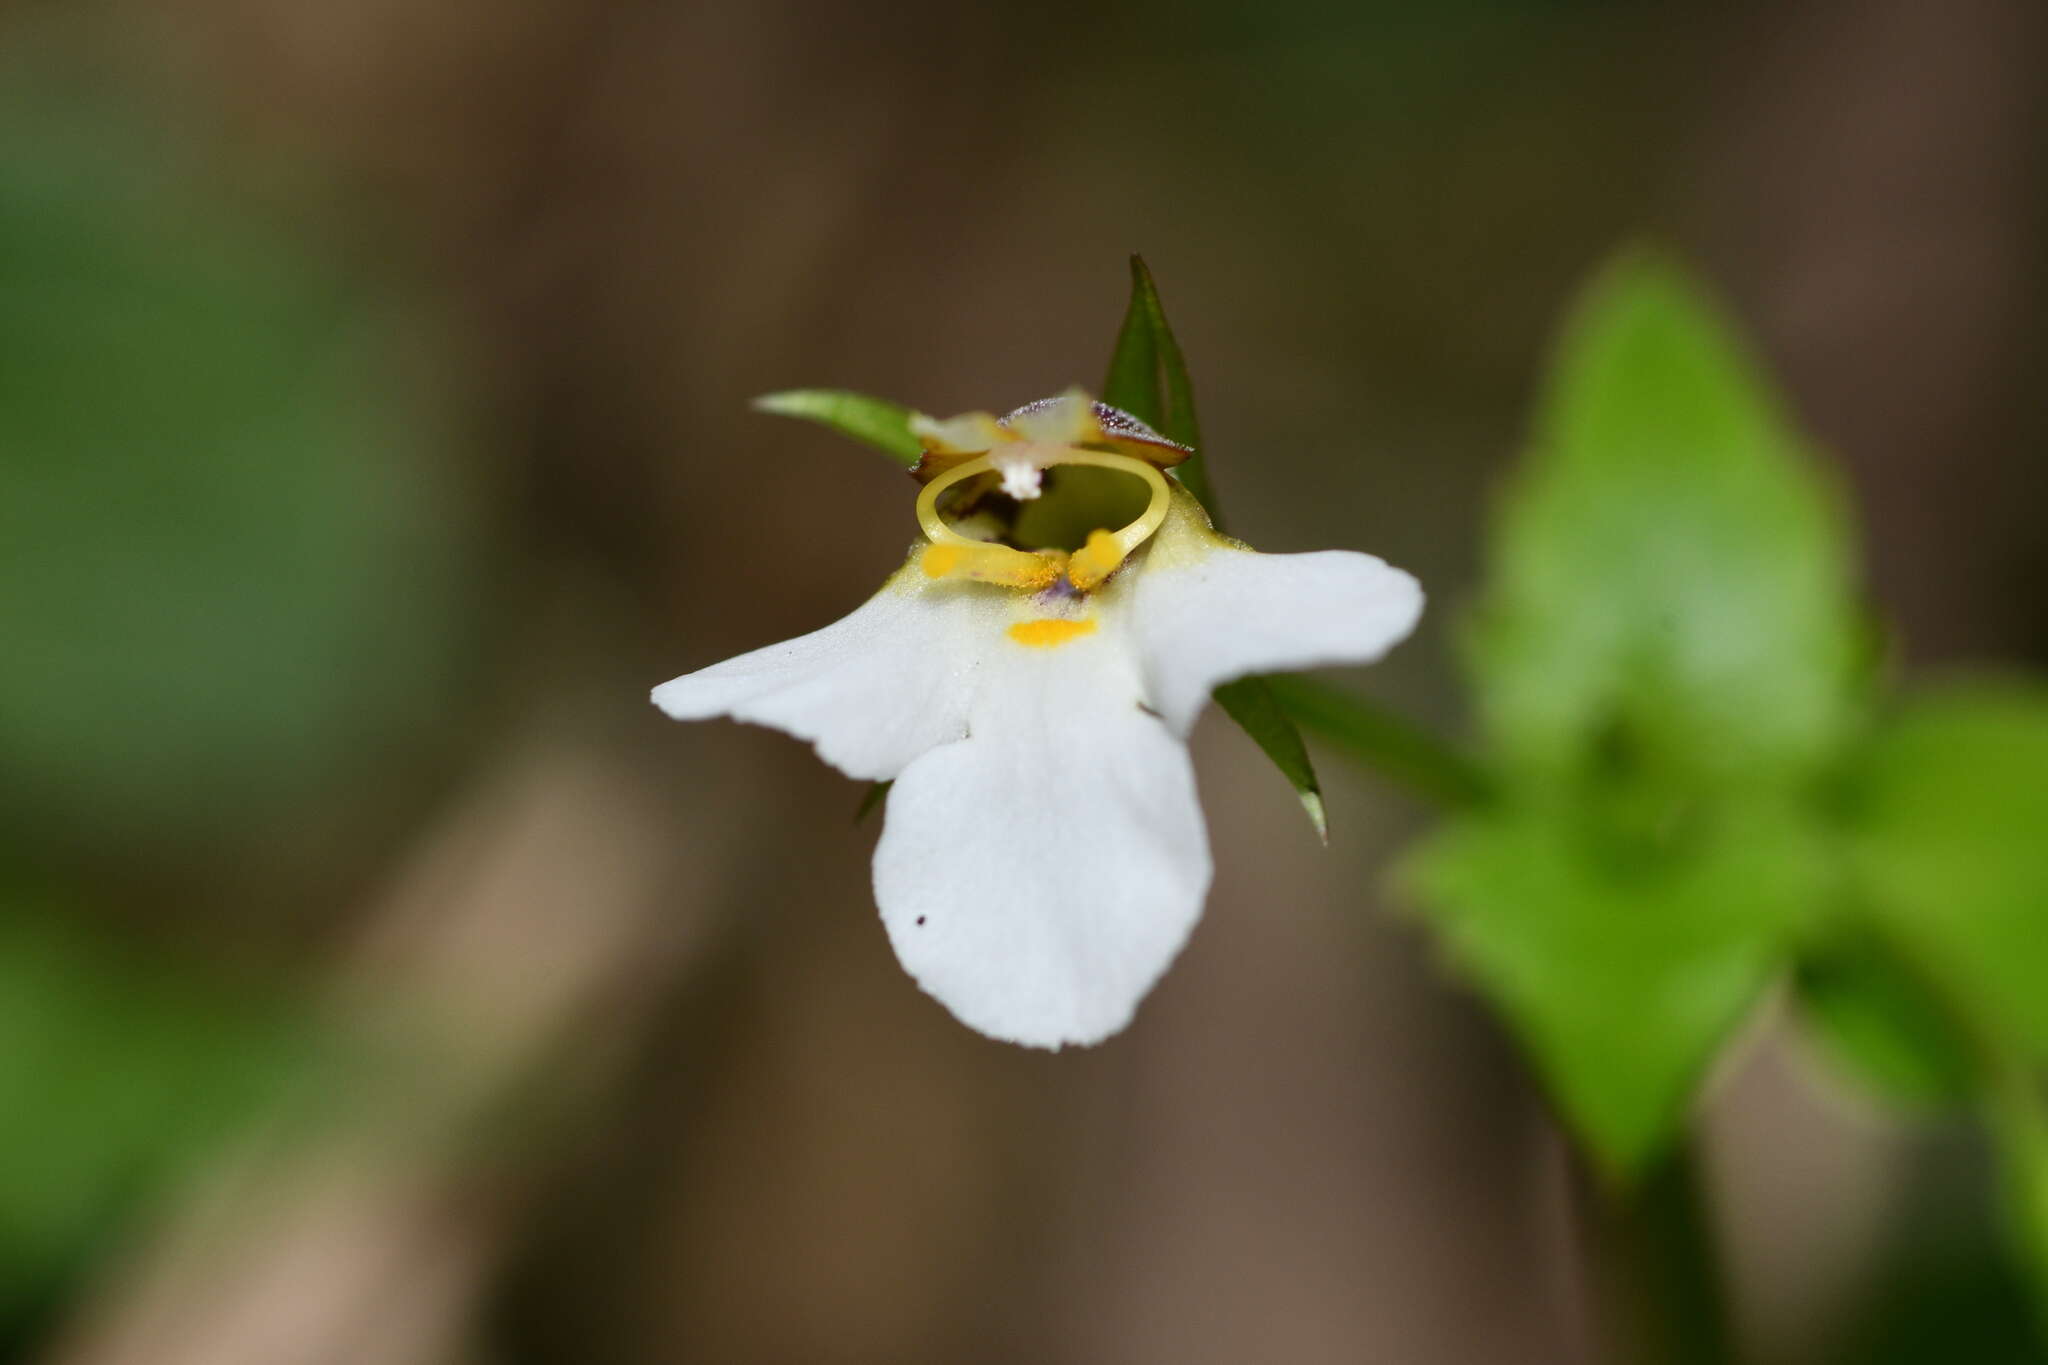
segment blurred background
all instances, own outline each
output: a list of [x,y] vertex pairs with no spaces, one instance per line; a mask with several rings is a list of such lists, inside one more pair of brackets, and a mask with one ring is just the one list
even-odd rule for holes
[[[504,0],[72,0],[0,9],[0,1360],[83,1365],[605,1365],[647,1361],[1566,1362],[1587,1356],[1586,1296],[1562,1145],[1511,1044],[1376,887],[1422,812],[1328,760],[1329,851],[1247,739],[1212,716],[1195,743],[1218,869],[1205,923],[1126,1036],[1051,1056],[993,1044],[956,1024],[897,969],[872,909],[858,790],[793,741],[756,728],[671,725],[644,702],[651,683],[836,619],[870,594],[915,532],[902,472],[829,434],[749,413],[751,395],[800,385],[855,387],[944,415],[1098,382],[1123,304],[1125,254],[1146,252],[1201,386],[1212,473],[1238,532],[1263,549],[1367,548],[1422,575],[1434,614],[1363,687],[1455,734],[1454,626],[1475,582],[1488,495],[1515,456],[1548,336],[1573,288],[1618,241],[1654,234],[1685,248],[1750,329],[1863,516],[1868,579],[1904,671],[2048,664],[2042,489],[2048,13],[2037,0],[1830,0],[1725,5],[1574,0],[1130,0],[1115,6]],[[1699,1116],[1710,1205],[1742,1352],[1755,1362],[2033,1359],[1967,1130],[1881,1111],[1838,1082],[1765,1006]]]

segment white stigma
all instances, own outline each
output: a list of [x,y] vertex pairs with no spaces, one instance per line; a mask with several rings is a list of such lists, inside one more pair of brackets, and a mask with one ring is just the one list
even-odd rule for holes
[[1001,492],[1020,501],[1035,500],[1042,492],[1043,471],[1029,446],[1021,444],[1010,448],[999,447],[989,453],[990,464],[1002,475]]

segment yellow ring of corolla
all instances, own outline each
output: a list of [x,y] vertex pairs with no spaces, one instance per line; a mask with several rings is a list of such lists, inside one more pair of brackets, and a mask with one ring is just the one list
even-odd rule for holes
[[[938,500],[945,490],[959,482],[996,469],[992,457],[982,454],[947,471],[922,488],[915,510],[924,533],[934,547],[949,547],[984,562],[999,560],[994,577],[1015,586],[1042,586],[1041,579],[1058,577],[1058,569],[1044,555],[972,539],[954,530],[939,513]],[[1094,466],[1133,475],[1145,481],[1151,494],[1146,509],[1138,518],[1106,536],[1114,546],[1095,547],[1093,536],[1089,549],[1099,555],[1106,550],[1113,556],[1111,567],[1122,562],[1157,531],[1170,510],[1171,494],[1164,476],[1153,464],[1128,456],[1069,447],[1041,464],[1041,468],[1075,465]],[[1091,587],[1095,584],[1077,582],[1076,586]]]

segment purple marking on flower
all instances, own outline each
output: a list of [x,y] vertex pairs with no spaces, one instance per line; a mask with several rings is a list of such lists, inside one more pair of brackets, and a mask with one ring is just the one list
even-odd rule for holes
[[[1091,401],[1090,406],[1092,414],[1107,436],[1115,439],[1136,441],[1185,452],[1192,449],[1162,435],[1134,415],[1099,401]],[[1001,425],[1009,427],[1020,417],[1027,416],[1068,400],[1064,394],[1031,401],[1015,409],[998,420]]]

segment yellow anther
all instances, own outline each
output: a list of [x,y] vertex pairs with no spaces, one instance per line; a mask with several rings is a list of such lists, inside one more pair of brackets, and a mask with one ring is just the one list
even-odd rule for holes
[[1042,591],[1056,583],[1066,567],[1066,556],[1059,552],[1030,552],[999,545],[959,539],[930,544],[920,556],[920,567],[927,576],[936,579],[954,575],[1008,587]]
[[956,571],[960,566],[964,554],[958,546],[950,544],[929,544],[920,558],[921,567],[927,576],[933,578],[942,578]]
[[1077,620],[1062,618],[1043,618],[1012,624],[1006,632],[1012,640],[1024,646],[1035,648],[1053,648],[1096,632],[1097,624],[1093,617]]
[[1071,556],[1066,574],[1075,588],[1085,592],[1095,589],[1122,565],[1128,553],[1116,535],[1104,529],[1096,529],[1089,534],[1085,545]]

